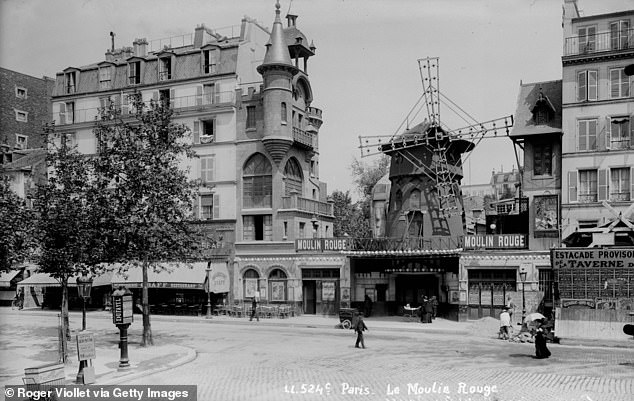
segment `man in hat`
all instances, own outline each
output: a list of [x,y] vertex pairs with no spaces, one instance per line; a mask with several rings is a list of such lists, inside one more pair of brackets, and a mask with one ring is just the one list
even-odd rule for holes
[[355,348],[359,348],[359,343],[365,350],[363,331],[368,330],[368,329],[363,320],[363,313],[359,313],[356,325],[355,325],[354,329],[357,334],[357,339],[355,344]]
[[508,340],[510,336],[511,319],[510,317],[509,310],[506,306],[502,311],[500,315],[500,334],[502,339],[507,340]]

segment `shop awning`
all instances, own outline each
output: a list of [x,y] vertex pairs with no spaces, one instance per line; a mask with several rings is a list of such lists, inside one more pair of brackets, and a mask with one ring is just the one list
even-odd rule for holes
[[[148,288],[165,288],[188,289],[204,289],[204,283],[206,279],[206,274],[207,262],[196,262],[188,264],[183,263],[175,264],[164,264],[162,270],[156,271],[151,266],[148,270]],[[115,272],[111,282],[114,287],[123,286],[129,288],[142,288],[142,268],[140,267],[130,267],[126,272]]]
[[21,272],[18,270],[11,270],[13,271],[5,272],[1,272],[0,275],[0,287],[10,287],[11,285],[11,280],[12,280]]
[[[44,287],[56,287],[61,286],[61,283],[56,279],[52,277],[47,273],[36,273],[31,276],[19,282],[17,286]],[[105,272],[104,274],[94,277],[92,287],[94,287],[110,285],[113,274],[112,272]],[[76,280],[77,276],[69,277],[68,284],[69,287],[76,287]]]

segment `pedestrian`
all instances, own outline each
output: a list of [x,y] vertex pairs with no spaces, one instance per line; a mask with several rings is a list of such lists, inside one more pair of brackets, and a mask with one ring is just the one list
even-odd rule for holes
[[372,309],[372,300],[366,293],[364,303],[364,315],[368,317],[371,315]]
[[500,335],[502,339],[507,340],[509,339],[510,335],[510,330],[511,326],[510,315],[507,308],[504,308],[500,315]]
[[427,301],[427,297],[425,296],[423,296],[421,300],[420,311],[420,322],[422,323],[426,323],[425,309]]
[[368,330],[368,329],[363,320],[363,313],[360,313],[358,317],[357,322],[354,328],[354,329],[357,334],[357,339],[355,344],[355,348],[359,348],[359,343],[365,350],[364,338],[363,331]]
[[506,303],[505,305],[507,309],[510,316],[510,317],[511,325],[513,320],[513,315],[515,307],[515,305],[510,294],[508,294],[507,297]]
[[538,328],[534,339],[536,356],[537,359],[541,359],[548,358],[551,354],[547,347],[546,342],[547,342],[545,334],[543,328]]
[[426,295],[423,299],[423,303],[422,307],[423,311],[423,323],[431,323],[432,321],[433,308],[431,300],[427,298],[427,296]]
[[432,296],[430,301],[432,305],[432,319],[435,319],[437,316],[438,301],[436,296]]
[[252,304],[251,308],[252,308],[250,319],[251,322],[255,316],[255,318],[256,318],[259,323],[259,316],[257,312],[257,300],[255,296],[252,299]]

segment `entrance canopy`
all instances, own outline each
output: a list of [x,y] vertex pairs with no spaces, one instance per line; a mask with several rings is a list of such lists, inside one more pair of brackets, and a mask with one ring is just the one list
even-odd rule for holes
[[[207,262],[197,262],[189,264],[180,263],[170,264],[162,264],[160,270],[155,270],[152,266],[148,270],[148,288],[165,288],[188,289],[204,289],[204,285],[206,278],[206,274]],[[141,288],[143,280],[141,265],[134,267],[130,267],[126,272],[115,272],[110,283],[115,287],[122,286],[129,288]]]
[[[61,286],[60,281],[52,277],[47,273],[36,273],[31,276],[19,282],[17,287],[57,287]],[[99,276],[94,276],[92,287],[94,287],[110,285],[113,273],[111,272],[106,272]],[[69,277],[68,282],[68,287],[77,287],[76,280],[78,276]]]

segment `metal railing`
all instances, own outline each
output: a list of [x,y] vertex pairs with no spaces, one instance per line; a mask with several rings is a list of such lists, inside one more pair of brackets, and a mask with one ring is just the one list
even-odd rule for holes
[[614,192],[610,193],[610,201],[628,201],[632,198],[630,198],[630,193],[629,191],[627,192]]
[[282,209],[298,210],[304,212],[327,216],[333,216],[334,210],[332,203],[321,202],[316,200],[301,197],[297,195],[282,196]]
[[[194,95],[174,98],[170,100],[170,106],[177,112],[182,112],[191,110],[235,103],[235,91],[227,91],[198,95]],[[65,125],[92,122],[96,120],[99,116],[101,108],[89,108],[87,109],[77,109],[73,112],[55,113],[51,116],[56,125]],[[132,104],[125,105],[120,105],[122,114],[127,115],[134,114],[134,108]],[[149,102],[145,102],[146,106],[149,106]]]
[[313,135],[307,132],[296,127],[293,127],[292,131],[293,133],[293,139],[294,141],[309,147],[314,147],[313,136]]
[[399,238],[352,238],[352,243],[351,250],[356,251],[384,251],[388,252],[395,251],[410,251],[453,250],[462,248],[464,243],[464,236],[455,236],[453,237],[421,237]]
[[591,54],[603,52],[624,50],[634,48],[634,28],[631,28],[624,32],[622,31],[616,33],[608,31],[603,32],[599,32],[595,34],[569,37],[565,39],[564,56],[569,56],[587,54]]
[[578,197],[579,203],[593,203],[598,201],[598,194],[596,193],[592,193],[588,194],[579,194]]
[[148,50],[151,52],[157,52],[162,50],[166,48],[174,48],[186,46],[193,44],[193,34],[185,34],[159,39],[151,40],[148,45]]
[[630,138],[622,138],[618,139],[611,139],[610,142],[610,149],[617,150],[624,149],[628,149],[631,147],[631,143]]

